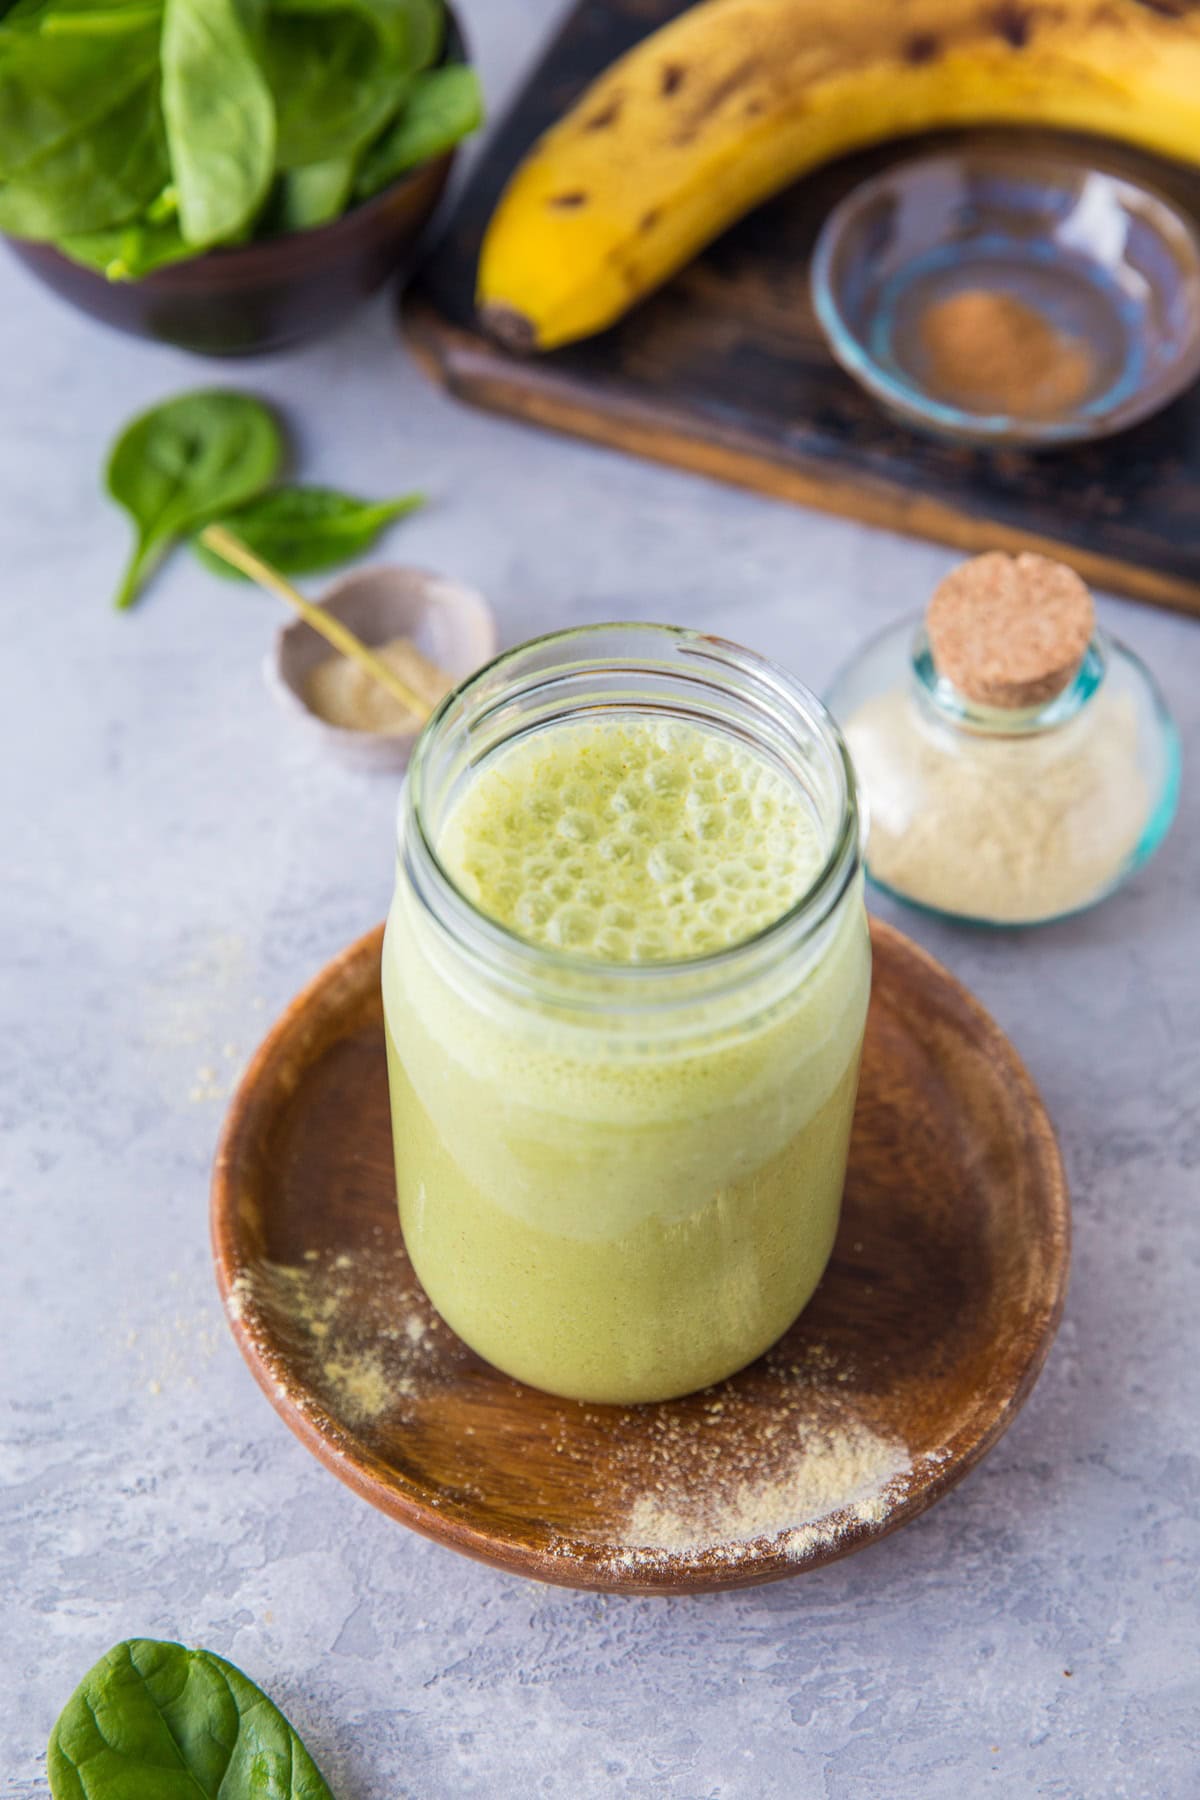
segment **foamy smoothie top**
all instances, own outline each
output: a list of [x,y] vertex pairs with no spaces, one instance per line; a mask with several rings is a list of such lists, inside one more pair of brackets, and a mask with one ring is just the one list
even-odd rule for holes
[[758,752],[711,727],[639,717],[546,726],[496,754],[475,772],[445,821],[437,846],[440,859],[458,886],[478,908],[527,940],[615,963],[679,959],[732,946],[762,930],[794,905],[818,874],[824,854],[817,827],[799,788]]

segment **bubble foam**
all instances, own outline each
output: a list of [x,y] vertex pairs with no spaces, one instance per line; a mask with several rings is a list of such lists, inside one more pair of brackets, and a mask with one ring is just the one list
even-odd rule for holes
[[446,819],[438,847],[442,861],[460,888],[480,909],[529,941],[616,963],[671,960],[721,949],[750,937],[787,911],[811,884],[823,857],[816,825],[801,790],[765,757],[717,730],[679,721],[632,719],[550,725],[500,752],[476,772]]

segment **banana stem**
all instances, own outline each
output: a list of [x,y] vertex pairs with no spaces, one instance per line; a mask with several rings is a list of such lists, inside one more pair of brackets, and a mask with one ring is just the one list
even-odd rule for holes
[[339,652],[354,661],[423,723],[432,711],[431,705],[340,621],[300,594],[280,572],[253,552],[242,540],[224,526],[210,525],[199,536],[207,547],[260,586],[284,599],[321,635]]

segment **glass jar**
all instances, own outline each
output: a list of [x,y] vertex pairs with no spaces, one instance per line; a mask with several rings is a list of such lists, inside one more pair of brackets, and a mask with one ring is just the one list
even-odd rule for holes
[[909,617],[869,642],[829,689],[825,700],[842,727],[856,767],[867,819],[866,873],[881,890],[946,917],[1003,926],[1039,924],[1073,914],[1104,898],[1142,867],[1163,840],[1175,813],[1180,779],[1179,737],[1150,671],[1127,648],[1095,631],[1078,670],[1062,690],[1040,704],[1017,710],[978,705],[964,695],[936,668],[924,619]]
[[[442,703],[417,744],[401,800],[397,883],[382,960],[400,1215],[409,1256],[435,1308],[470,1347],[509,1375],[567,1397],[624,1404],[668,1398],[720,1380],[764,1352],[812,1296],[831,1252],[839,1215],[871,973],[854,780],[842,740],[819,701],[780,669],[733,645],[683,629],[626,624],[556,633],[501,656]],[[438,860],[439,836],[452,803],[484,763],[532,730],[606,716],[626,722],[681,720],[754,748],[795,784],[819,831],[825,862],[803,898],[753,938],[688,960],[616,965],[525,941],[475,908]]]

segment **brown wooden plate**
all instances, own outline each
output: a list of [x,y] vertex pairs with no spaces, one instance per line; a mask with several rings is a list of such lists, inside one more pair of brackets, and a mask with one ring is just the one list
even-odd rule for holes
[[1069,1203],[1056,1141],[1040,1100],[1007,1038],[959,984],[904,936],[873,920],[874,982],[843,1218],[831,1265],[809,1308],[771,1352],[724,1384],[669,1404],[620,1408],[567,1402],[517,1384],[472,1354],[433,1313],[406,1258],[396,1213],[376,929],[335,959],[290,1006],[257,1053],[233,1101],[215,1162],[211,1220],[218,1279],[234,1333],[260,1385],[298,1437],[355,1492],[414,1529],[490,1564],[567,1586],[649,1593],[711,1590],[771,1580],[823,1564],[895,1529],[936,1501],[991,1448],[1015,1416],[1040,1371],[1062,1311],[1069,1259]]

